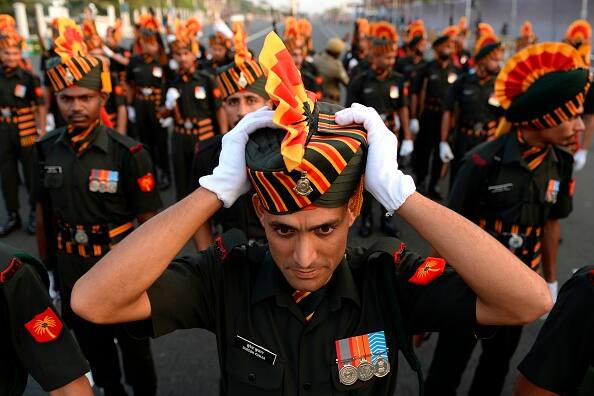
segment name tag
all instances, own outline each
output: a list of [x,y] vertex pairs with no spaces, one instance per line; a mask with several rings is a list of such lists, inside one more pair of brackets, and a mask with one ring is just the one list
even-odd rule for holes
[[499,193],[508,191],[512,191],[513,183],[506,183],[504,184],[488,186],[488,191],[491,193]]
[[61,166],[57,166],[46,165],[44,168],[46,174],[62,174],[62,168]]
[[462,94],[465,95],[471,95],[475,92],[471,89],[466,89],[464,90],[463,90]]
[[364,88],[363,91],[363,93],[368,94],[372,93],[373,92],[373,88]]
[[277,356],[276,354],[263,347],[256,344],[238,335],[237,335],[234,342],[234,346],[257,358],[266,362],[270,364],[274,366]]

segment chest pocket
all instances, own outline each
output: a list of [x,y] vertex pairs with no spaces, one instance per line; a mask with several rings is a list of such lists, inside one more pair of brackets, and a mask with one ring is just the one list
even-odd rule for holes
[[64,182],[64,178],[62,173],[49,173],[48,174],[46,170],[44,170],[44,187],[50,189],[58,189],[62,187],[63,187]]
[[230,346],[226,364],[227,374],[228,395],[231,396],[281,395],[284,376],[284,364],[277,358],[274,365],[268,363],[234,346]]
[[520,221],[523,207],[527,200],[528,189],[530,188],[530,177],[526,177],[523,171],[517,170],[513,171],[499,168],[496,174],[487,178],[483,187],[483,195],[485,198],[482,211],[492,214],[506,222],[516,222]]

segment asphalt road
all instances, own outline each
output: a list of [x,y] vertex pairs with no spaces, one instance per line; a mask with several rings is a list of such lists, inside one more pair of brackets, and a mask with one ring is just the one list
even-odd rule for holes
[[[176,332],[153,341],[153,351],[157,369],[160,395],[217,395],[219,374],[218,362],[214,335],[202,330],[191,330]],[[564,282],[576,268],[593,263],[594,249],[592,230],[594,222],[594,153],[590,152],[590,159],[585,169],[576,174],[577,182],[575,192],[574,211],[570,217],[562,222],[562,233],[563,241],[559,251],[558,269],[560,282]],[[503,395],[510,395],[517,375],[516,366],[532,344],[542,323],[538,321],[525,327],[520,345],[513,359]],[[404,396],[417,394],[416,377],[402,358],[399,366],[397,394]],[[351,27],[325,23],[314,25],[314,43],[316,49],[321,49],[330,36],[343,36],[346,29]],[[426,255],[429,251],[429,247],[413,230],[397,218],[398,223],[402,231],[402,238],[410,248]],[[36,254],[36,241],[20,229],[2,241]],[[263,41],[264,35],[257,32],[269,27],[267,23],[253,22],[249,28],[249,34],[255,38],[249,42],[249,47],[258,53]],[[424,368],[428,369],[437,337],[434,335],[416,351]],[[462,395],[467,392],[481,347],[477,347],[465,374],[459,391]],[[30,379],[26,395],[39,395],[44,394],[34,380]],[[21,188],[21,216],[26,219],[28,209],[25,203],[25,191]],[[166,204],[172,204],[174,200],[173,189],[163,192],[163,199]],[[353,244],[368,244],[374,237],[362,241],[356,237],[356,225],[351,239]],[[180,254],[192,254],[193,248],[188,244]],[[4,221],[6,214],[1,212],[0,221]]]

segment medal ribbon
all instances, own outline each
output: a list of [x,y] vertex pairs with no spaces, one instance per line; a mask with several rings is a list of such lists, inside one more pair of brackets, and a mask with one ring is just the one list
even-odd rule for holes
[[380,331],[372,333],[367,335],[371,353],[372,364],[376,362],[378,357],[383,357],[387,358],[387,349],[386,344],[385,335],[384,331]]
[[352,360],[352,355],[350,342],[351,338],[347,339],[336,340],[335,343],[337,362],[339,370],[346,365],[351,364],[351,366],[354,362]]

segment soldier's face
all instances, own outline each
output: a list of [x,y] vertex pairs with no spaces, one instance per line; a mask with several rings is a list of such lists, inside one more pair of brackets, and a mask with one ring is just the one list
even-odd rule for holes
[[576,134],[583,132],[586,128],[581,115],[583,111],[583,107],[581,107],[577,110],[579,115],[569,120],[562,123],[558,126],[534,133],[546,144],[553,144],[563,146],[570,146],[575,142]]
[[159,46],[157,42],[157,40],[152,37],[151,38],[147,38],[140,40],[141,46],[141,50],[143,54],[149,55],[153,56],[153,57],[157,55],[159,50]]
[[20,49],[16,47],[7,47],[0,50],[0,61],[5,67],[12,68],[16,68],[19,64],[22,58]]
[[381,55],[376,56],[371,58],[372,60],[372,67],[377,73],[381,73],[387,70],[392,69],[395,63],[396,59],[396,53],[389,52]]
[[262,206],[258,197],[254,195],[253,200],[256,211],[265,230],[272,257],[285,278],[292,287],[301,291],[314,291],[319,289],[329,281],[334,271],[343,259],[347,246],[348,232],[356,217],[347,205],[337,208],[316,208],[285,215],[274,215],[266,212]]
[[293,59],[295,65],[299,70],[304,60],[304,52],[305,52],[303,48],[295,48],[291,50],[291,55]]
[[82,129],[86,128],[99,119],[101,107],[105,105],[107,94],[87,88],[72,86],[56,94],[57,104],[62,115],[69,125]]
[[245,91],[241,92],[238,92],[228,97],[223,104],[223,107],[230,125],[234,127],[246,114],[253,112],[265,106],[270,106],[270,101],[261,96],[249,91]]
[[173,53],[173,57],[179,66],[181,72],[186,72],[192,69],[194,65],[195,57],[192,52],[185,48],[181,48]]
[[227,51],[227,50],[224,46],[220,45],[213,45],[211,46],[210,47],[210,52],[212,56],[212,59],[218,62],[223,60]]

